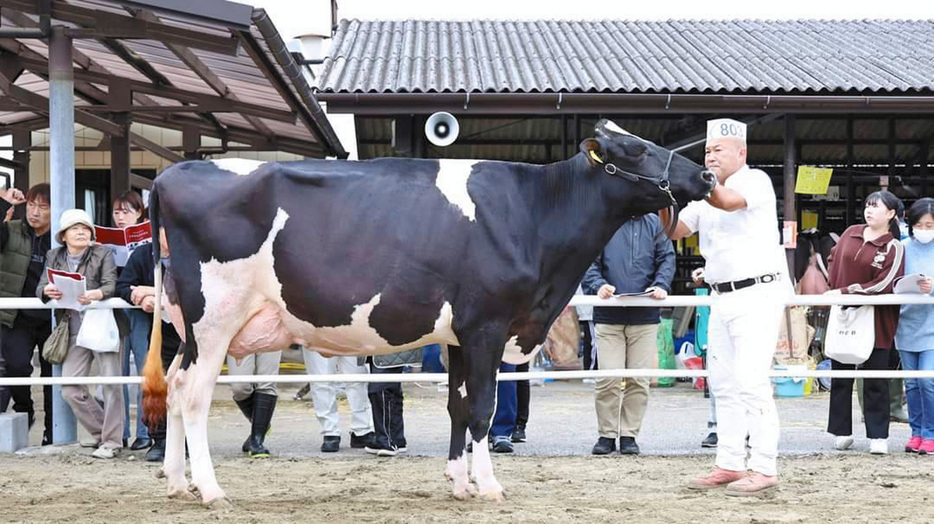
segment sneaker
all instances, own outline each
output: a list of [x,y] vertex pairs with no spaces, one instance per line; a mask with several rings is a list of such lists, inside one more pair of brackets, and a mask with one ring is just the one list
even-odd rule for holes
[[616,440],[613,438],[603,437],[599,437],[597,443],[593,446],[592,451],[592,455],[606,455],[616,450]]
[[373,445],[375,446],[365,446],[364,449],[367,453],[373,454],[377,456],[384,457],[391,457],[397,454],[397,449],[391,448],[384,448],[380,447]]
[[149,438],[136,438],[129,447],[133,451],[138,451],[149,448],[153,445],[153,441]]
[[912,436],[906,443],[904,447],[904,451],[908,453],[919,453],[919,449],[922,443],[922,438],[919,436]]
[[521,428],[517,427],[513,432],[511,436],[511,441],[514,443],[523,443],[527,441],[526,437],[525,428]]
[[505,436],[498,436],[494,438],[492,446],[492,451],[496,453],[512,453],[514,450],[514,445],[510,442],[510,438]]
[[725,493],[729,496],[756,496],[765,491],[774,488],[779,484],[777,476],[769,476],[756,472],[751,472],[744,478],[733,482],[727,485]]
[[165,456],[165,440],[156,440],[145,456],[145,462],[164,462]]
[[365,434],[359,436],[351,432],[350,447],[356,449],[364,449],[367,445],[372,444],[372,441],[375,436],[375,432],[372,431]]
[[641,452],[636,442],[634,437],[620,437],[619,448],[619,452],[623,455],[637,455]]
[[95,439],[91,438],[81,439],[79,445],[84,448],[98,448],[101,444],[100,440]]
[[324,436],[323,441],[320,448],[321,452],[329,453],[338,452],[340,448],[340,436]]
[[836,436],[834,440],[834,449],[842,451],[850,448],[854,442],[853,436]]
[[869,439],[870,443],[870,453],[876,455],[884,455],[888,453],[888,448],[887,439],[883,439]]
[[731,483],[746,478],[746,472],[723,469],[716,466],[713,471],[706,475],[692,479],[688,485],[688,488],[694,490],[706,490],[724,487]]
[[718,437],[717,432],[711,432],[702,440],[701,447],[706,448],[716,448],[718,445]]
[[934,439],[923,439],[918,449],[918,453],[921,455],[934,455]]
[[121,448],[117,446],[110,443],[104,443],[99,447],[92,453],[92,457],[96,458],[105,459],[112,459],[116,457],[120,452]]

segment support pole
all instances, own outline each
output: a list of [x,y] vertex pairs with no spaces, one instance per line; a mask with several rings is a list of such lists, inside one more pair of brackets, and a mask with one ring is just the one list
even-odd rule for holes
[[[53,232],[57,230],[62,212],[73,207],[75,202],[74,149],[74,85],[72,59],[72,39],[64,34],[64,27],[55,27],[52,33],[49,46],[49,82],[50,86],[49,107],[50,143],[51,228]],[[77,441],[76,421],[73,413],[61,394],[61,386],[53,386],[53,444],[71,443]],[[62,365],[53,365],[53,376],[62,376]],[[57,245],[53,234],[53,248]]]
[[[14,181],[13,186],[22,191],[25,196],[30,186],[29,171],[31,136],[31,131],[24,129],[13,131],[12,143],[13,149],[13,161],[18,165],[14,169]],[[25,206],[17,206],[13,216],[14,219],[24,219],[25,215]]]
[[[784,150],[783,179],[784,183],[783,200],[783,214],[785,222],[795,222],[797,216],[795,202],[796,153],[795,136],[795,116],[787,113],[784,118],[785,127],[784,132]],[[786,249],[786,256],[790,275],[794,278],[795,272],[795,249]],[[797,230],[796,222],[793,227]],[[783,238],[783,242],[787,240]]]

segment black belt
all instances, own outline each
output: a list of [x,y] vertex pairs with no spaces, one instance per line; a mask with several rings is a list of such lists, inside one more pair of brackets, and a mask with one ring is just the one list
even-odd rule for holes
[[750,287],[759,283],[768,283],[776,281],[780,279],[780,275],[776,273],[771,273],[752,278],[728,282],[710,284],[712,288],[719,293],[726,293]]

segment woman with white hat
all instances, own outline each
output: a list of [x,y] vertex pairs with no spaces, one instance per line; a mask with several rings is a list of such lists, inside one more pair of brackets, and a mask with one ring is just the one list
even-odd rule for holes
[[[93,223],[88,213],[80,209],[69,209],[62,214],[55,238],[62,246],[49,251],[46,257],[46,268],[81,274],[85,277],[87,291],[78,298],[79,303],[86,305],[92,302],[111,298],[114,293],[117,274],[112,252],[107,248],[93,244],[95,236]],[[100,445],[92,455],[97,458],[114,458],[122,448],[122,440],[124,421],[122,388],[118,385],[103,386],[104,404],[103,409],[85,385],[62,386],[62,394],[83,426]],[[97,352],[75,344],[85,313],[73,310],[56,309],[56,322],[69,322],[69,349],[62,366],[62,376],[67,377],[88,376],[92,360],[97,362],[101,376],[121,376],[120,352]],[[43,301],[62,299],[62,292],[48,280],[48,271],[43,273],[36,292]]]

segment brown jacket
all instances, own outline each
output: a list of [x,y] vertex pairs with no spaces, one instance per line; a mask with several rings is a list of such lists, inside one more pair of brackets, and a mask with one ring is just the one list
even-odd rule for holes
[[[892,293],[895,280],[904,274],[904,246],[889,233],[870,241],[865,241],[863,237],[864,225],[855,225],[848,228],[841,236],[839,242],[830,255],[829,285],[831,289],[839,289],[842,293],[855,294],[885,294]],[[899,314],[899,306],[875,306],[875,333],[876,337],[874,348],[892,349]]]
[[[108,248],[97,245],[92,245],[85,252],[80,262],[76,272],[84,275],[86,282],[86,290],[100,289],[103,294],[103,300],[115,297],[115,287],[117,279],[117,272],[112,251]],[[67,250],[64,246],[52,249],[46,255],[45,268],[71,272],[67,259]],[[37,296],[46,303],[50,299],[43,294],[43,290],[49,282],[47,271],[43,271],[36,292]],[[120,328],[121,336],[125,335],[128,331],[124,315],[116,313],[115,317]],[[56,322],[60,322],[66,310],[55,309]]]

